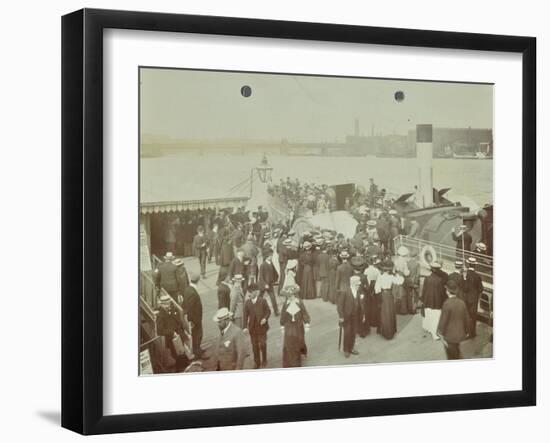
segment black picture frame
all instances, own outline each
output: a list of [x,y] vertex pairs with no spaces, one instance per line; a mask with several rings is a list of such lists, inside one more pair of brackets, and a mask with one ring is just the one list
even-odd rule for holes
[[[432,31],[206,16],[84,9],[62,17],[62,426],[83,434],[95,434],[326,419],[526,406],[536,405],[536,100],[536,38],[527,37]],[[103,301],[102,296],[103,270],[103,31],[108,28],[307,40],[434,48],[447,48],[518,53],[522,55],[523,78],[522,117],[523,198],[522,217],[523,226],[522,235],[522,389],[514,391],[332,402],[186,411],[107,416],[103,412]]]

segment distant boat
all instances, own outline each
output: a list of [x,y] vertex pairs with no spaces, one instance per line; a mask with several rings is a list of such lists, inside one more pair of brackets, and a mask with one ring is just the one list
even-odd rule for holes
[[453,153],[453,158],[456,159],[474,159],[481,160],[486,159],[490,159],[494,158],[492,156],[482,152],[475,152],[477,153],[467,154],[461,154]]
[[[486,142],[481,142],[476,146],[475,146],[474,150],[470,149],[464,149],[464,146],[459,145],[455,145],[453,152],[453,159],[473,159],[480,160],[491,159],[493,158],[490,143]],[[457,150],[462,151],[457,154]],[[456,149],[461,147],[462,149]]]

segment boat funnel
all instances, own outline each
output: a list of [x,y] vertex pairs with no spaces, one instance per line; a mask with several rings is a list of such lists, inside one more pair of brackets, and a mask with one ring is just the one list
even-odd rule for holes
[[433,141],[432,139],[433,129],[431,124],[418,124],[416,127],[416,145],[418,172],[418,187],[421,198],[421,202],[416,202],[424,208],[434,206],[433,193],[433,170],[432,166],[433,148]]

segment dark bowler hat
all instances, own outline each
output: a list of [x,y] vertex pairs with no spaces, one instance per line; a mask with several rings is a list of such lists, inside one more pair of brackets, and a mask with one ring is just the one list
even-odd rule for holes
[[452,294],[456,294],[458,289],[458,285],[456,281],[453,279],[451,279],[447,281],[446,287],[448,291]]
[[387,258],[380,264],[380,268],[385,271],[389,271],[393,270],[394,266],[394,264],[392,260],[388,258]]

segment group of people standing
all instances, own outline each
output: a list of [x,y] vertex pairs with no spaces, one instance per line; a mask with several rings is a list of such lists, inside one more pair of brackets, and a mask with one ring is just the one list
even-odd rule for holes
[[449,359],[456,359],[461,358],[459,345],[463,340],[476,338],[477,332],[477,308],[483,289],[482,278],[476,269],[478,264],[476,257],[470,257],[465,261],[459,260],[455,261],[455,270],[449,274],[442,270],[441,263],[435,261],[431,263],[431,273],[424,280],[422,291],[422,297],[424,313],[423,327],[436,340],[442,339]]
[[[306,308],[306,300],[318,299],[334,304],[339,328],[339,343],[346,358],[358,354],[355,344],[357,337],[364,338],[374,331],[388,341],[397,334],[397,316],[414,314],[420,311],[424,317],[423,328],[444,343],[448,358],[460,358],[459,342],[476,335],[477,306],[483,287],[480,275],[476,271],[476,258],[471,256],[456,263],[456,271],[450,274],[445,273],[438,262],[432,260],[430,274],[421,285],[419,253],[402,246],[396,249],[392,239],[404,232],[405,225],[394,209],[378,205],[373,208],[357,209],[358,226],[354,236],[347,238],[341,233],[327,229],[314,229],[299,234],[285,225],[273,225],[260,210],[247,220],[223,218],[215,221],[211,233],[199,226],[192,246],[200,266],[200,273],[187,273],[182,259],[176,259],[169,250],[155,271],[155,283],[171,297],[161,297],[158,333],[164,336],[179,369],[187,362],[177,348],[176,335],[192,350],[191,359],[202,358],[202,304],[196,287],[201,276],[205,279],[207,262],[214,258],[219,267],[217,282],[218,311],[213,319],[221,329],[210,360],[216,370],[242,369],[248,355],[252,353],[255,368],[267,367],[267,336],[272,316],[278,317],[283,336],[282,367],[298,367],[308,352],[305,335],[312,320]],[[271,191],[297,197],[300,205],[302,193],[311,189],[288,179]],[[455,238],[458,245],[468,246],[468,235],[463,229]],[[371,183],[370,198],[374,200],[379,194],[375,185]],[[186,317],[178,322],[182,312]],[[316,190],[323,194],[323,187]]]

